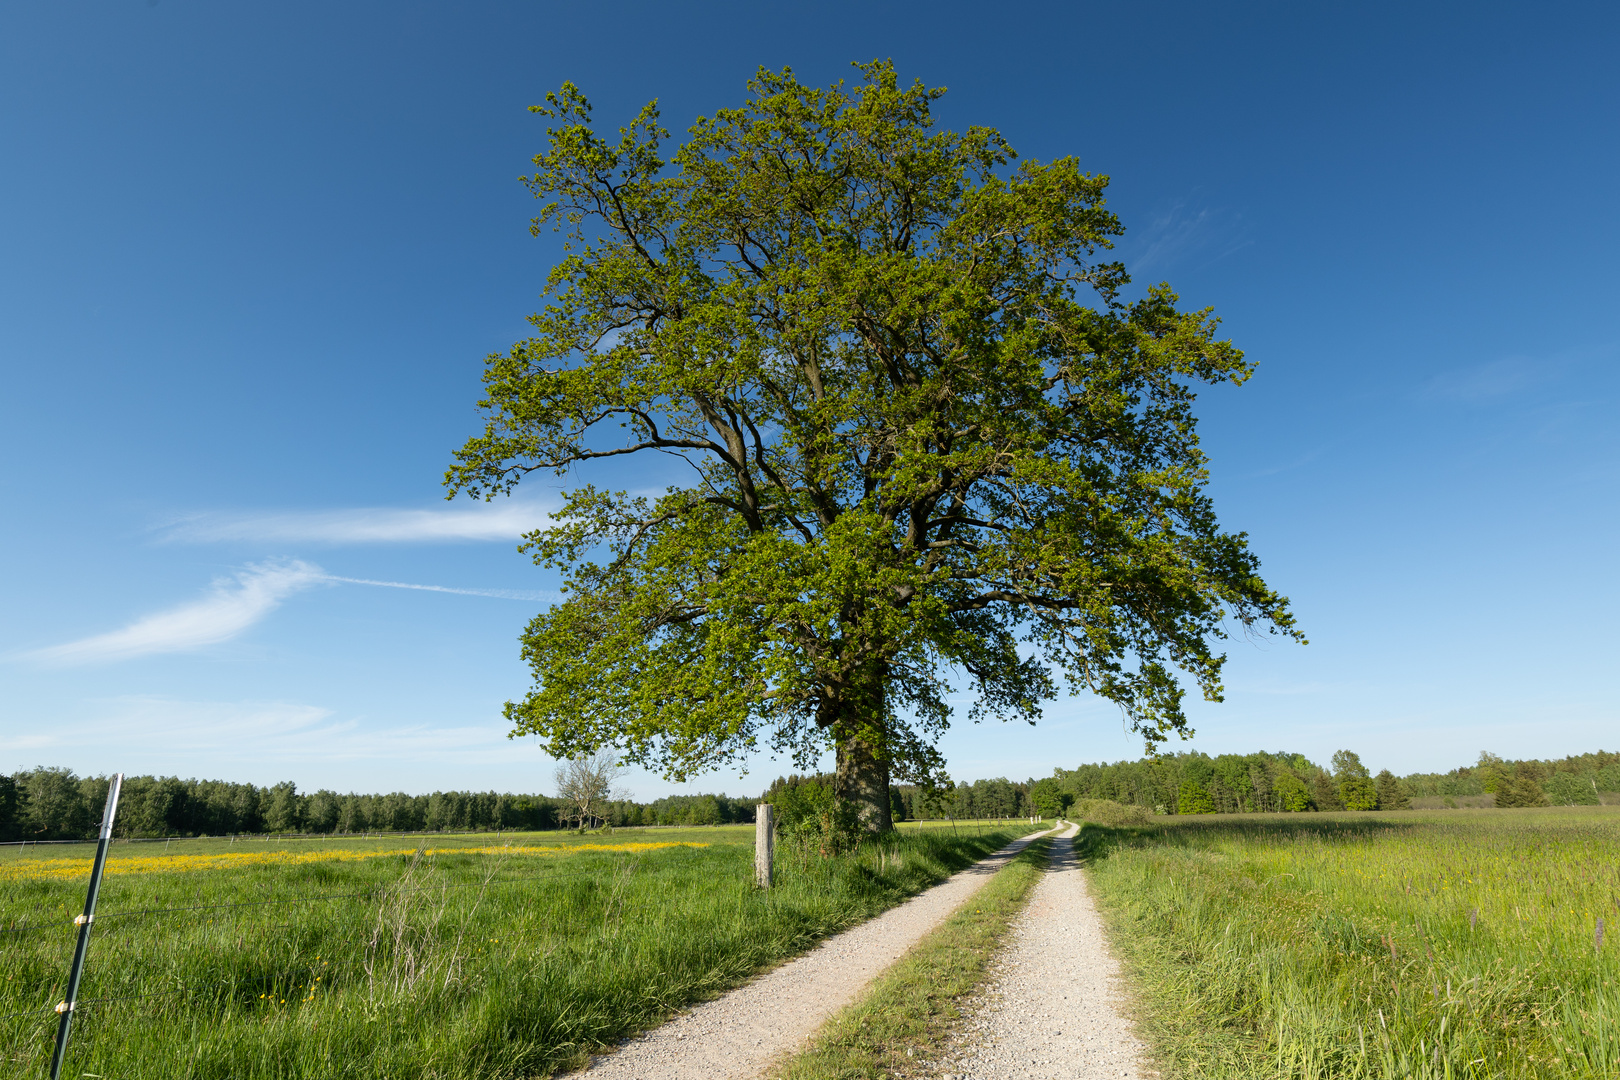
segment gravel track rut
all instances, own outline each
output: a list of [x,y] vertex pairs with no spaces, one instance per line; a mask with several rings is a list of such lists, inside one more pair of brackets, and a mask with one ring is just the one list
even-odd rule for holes
[[1054,842],[1048,871],[1035,888],[1028,906],[1015,922],[1011,939],[995,962],[989,985],[968,1012],[954,1049],[945,1055],[939,1072],[952,1080],[1036,1078],[1043,1080],[1139,1080],[1158,1075],[1142,1063],[1143,1048],[1121,1006],[1118,964],[1108,949],[1105,931],[1073,848],[1078,827],[1070,825]]
[[598,1080],[755,1080],[781,1055],[796,1050],[835,1012],[854,1001],[866,985],[983,886],[1014,854],[1045,832],[1031,834],[882,915],[831,938],[813,950],[708,1003],[697,1006],[608,1054],[594,1058],[583,1074]]

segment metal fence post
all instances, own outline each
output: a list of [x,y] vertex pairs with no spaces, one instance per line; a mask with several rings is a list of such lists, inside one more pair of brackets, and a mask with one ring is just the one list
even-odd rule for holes
[[83,914],[75,920],[79,930],[65,997],[56,1010],[61,1016],[50,1068],[50,1080],[59,1080],[68,1040],[97,900],[122,782],[123,774],[118,773],[111,780],[98,837],[98,845],[95,856]]
[[762,803],[756,807],[756,841],[755,864],[756,882],[759,887],[768,889],[772,887],[773,879],[773,850],[774,846],[773,809],[772,804]]

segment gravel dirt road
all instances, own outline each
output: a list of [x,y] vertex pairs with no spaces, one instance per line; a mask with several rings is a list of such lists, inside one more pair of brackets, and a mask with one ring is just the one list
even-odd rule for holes
[[1079,828],[1071,825],[1053,842],[1051,862],[995,965],[985,993],[970,1007],[955,1049],[944,1056],[940,1074],[953,1080],[1036,1078],[1043,1080],[1137,1080],[1158,1075],[1141,1063],[1143,1048],[1121,1006],[1118,964],[1109,951],[1103,925],[1074,852],[1073,839]]
[[755,1080],[777,1057],[797,1049],[835,1012],[854,1001],[867,984],[983,886],[1005,862],[1041,833],[1034,833],[875,919],[829,939],[812,951],[711,1002],[700,1005],[608,1054],[595,1058],[584,1073],[596,1080]]

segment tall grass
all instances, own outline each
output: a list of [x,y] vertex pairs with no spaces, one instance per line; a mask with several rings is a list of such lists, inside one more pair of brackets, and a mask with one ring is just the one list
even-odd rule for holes
[[1620,1074],[1620,941],[1599,941],[1598,919],[1612,927],[1620,912],[1620,813],[1596,809],[1178,819],[1155,828],[1084,828],[1079,842],[1090,861],[1093,886],[1142,991],[1146,1031],[1171,1075],[1206,1077],[1612,1078]]
[[[98,914],[67,1074],[127,1078],[499,1078],[549,1075],[688,1004],[717,994],[761,969],[897,902],[993,850],[1023,828],[980,834],[912,833],[837,859],[783,857],[771,892],[752,887],[752,827],[625,833],[564,849],[556,834],[439,842],[421,851],[389,839],[287,843],[287,859],[256,858],[274,843],[174,842],[164,868],[156,845],[114,845]],[[0,1074],[43,1077],[73,941],[72,916],[82,904],[84,876],[50,872],[76,860],[89,867],[85,849],[48,849],[0,858],[0,926],[47,926],[0,934],[0,1015],[32,1010],[27,1017],[0,1020]],[[118,873],[123,858],[150,860],[136,873]]]

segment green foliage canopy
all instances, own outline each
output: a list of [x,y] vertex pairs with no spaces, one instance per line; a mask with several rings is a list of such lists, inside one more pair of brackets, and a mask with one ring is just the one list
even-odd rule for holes
[[934,741],[949,721],[947,672],[966,675],[978,718],[1034,720],[1061,680],[1115,701],[1150,744],[1186,727],[1177,668],[1218,701],[1225,620],[1298,638],[1286,601],[1264,583],[1243,535],[1221,531],[1211,504],[1192,411],[1195,384],[1243,383],[1252,369],[1207,311],[1181,311],[1167,285],[1127,304],[1123,266],[1099,258],[1123,228],[1103,203],[1107,179],[1082,172],[1075,158],[1021,162],[995,130],[941,131],[930,112],[942,90],[900,86],[889,63],[869,63],[856,86],[804,87],[790,71],[757,73],[744,106],[699,119],[672,155],[654,103],[612,138],[596,131],[586,97],[570,83],[547,97],[550,142],[527,183],[545,202],[533,224],[565,231],[569,251],[551,272],[533,336],[486,362],[483,433],[465,443],[445,479],[452,493],[507,494],[527,475],[637,454],[675,454],[691,466],[691,482],[651,497],[584,484],[569,491],[552,527],[527,537],[535,561],[567,573],[567,599],[533,619],[522,639],[537,685],[506,714],[560,758],[609,746],[678,780],[767,744],[805,767],[829,746],[857,747],[898,778],[934,783],[944,775]]

